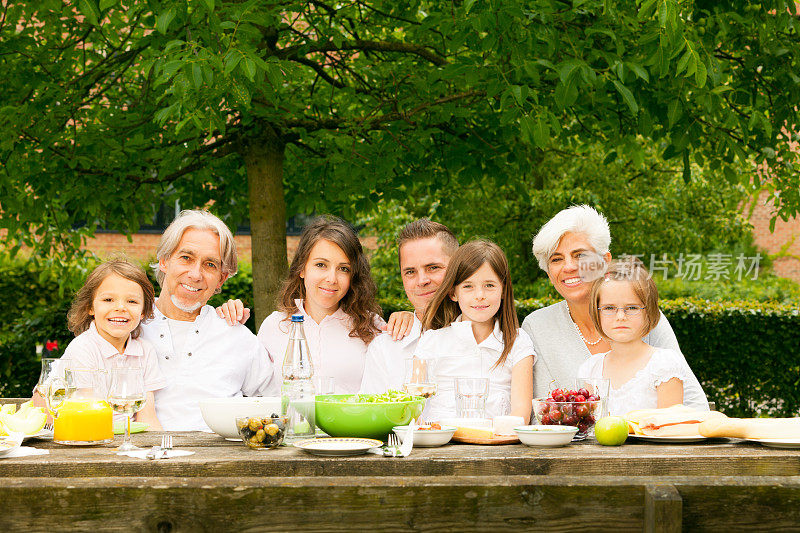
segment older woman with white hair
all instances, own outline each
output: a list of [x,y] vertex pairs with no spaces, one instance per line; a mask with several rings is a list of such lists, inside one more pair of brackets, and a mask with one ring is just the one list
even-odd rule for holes
[[[610,250],[611,238],[608,222],[605,217],[590,206],[580,205],[562,210],[543,226],[533,240],[532,249],[541,269],[547,273],[551,283],[565,300],[533,312],[524,321],[522,327],[532,338],[537,358],[534,368],[534,397],[548,396],[551,387],[572,387],[577,379],[578,368],[593,354],[608,352],[611,347],[595,328],[590,315],[590,296],[592,281],[602,273],[611,258]],[[670,349],[680,353],[678,342],[667,319],[661,314],[657,326],[642,339],[653,347]],[[691,374],[692,386],[700,387],[696,377]]]

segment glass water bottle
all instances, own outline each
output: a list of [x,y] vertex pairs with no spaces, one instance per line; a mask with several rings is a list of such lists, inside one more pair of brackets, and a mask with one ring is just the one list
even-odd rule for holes
[[306,438],[314,437],[316,431],[315,420],[315,389],[313,381],[314,368],[303,328],[304,315],[296,314],[291,317],[291,324],[289,332],[289,341],[285,355],[282,370],[283,381],[281,394],[282,400],[282,413],[288,416],[288,424],[285,439],[289,443]]

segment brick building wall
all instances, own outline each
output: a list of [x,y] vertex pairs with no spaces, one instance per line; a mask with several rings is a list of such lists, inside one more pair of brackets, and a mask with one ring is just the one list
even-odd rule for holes
[[[95,238],[88,240],[85,248],[97,254],[101,259],[105,259],[115,254],[122,253],[133,259],[144,262],[154,260],[156,251],[161,235],[154,233],[142,233],[133,235],[130,243],[125,236],[118,233],[96,233]],[[240,261],[250,263],[252,258],[251,251],[251,242],[249,234],[234,236]],[[287,236],[287,261],[293,257],[299,242],[300,236]],[[361,238],[362,245],[369,250],[376,248],[377,242],[375,237]]]
[[762,192],[757,200],[749,220],[753,226],[755,244],[773,258],[773,270],[776,275],[800,282],[800,218],[795,218],[785,222],[779,219],[776,222],[774,232],[769,232],[769,224],[773,214],[772,204],[767,204],[768,192]]

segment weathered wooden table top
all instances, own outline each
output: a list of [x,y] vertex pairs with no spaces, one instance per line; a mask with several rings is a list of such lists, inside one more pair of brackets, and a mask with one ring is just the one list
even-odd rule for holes
[[[651,444],[629,439],[625,445],[617,447],[599,446],[593,439],[559,448],[537,448],[520,445],[486,446],[451,444],[437,448],[416,448],[408,458],[386,458],[371,454],[348,457],[320,457],[291,447],[268,450],[250,450],[239,442],[228,441],[214,434],[198,432],[173,432],[175,448],[195,451],[194,455],[164,460],[148,461],[116,455],[115,449],[122,437],[117,437],[113,445],[86,447],[63,446],[50,441],[31,439],[25,445],[49,450],[50,454],[0,460],[0,477],[199,477],[278,476],[282,477],[319,476],[449,476],[524,475],[579,476],[619,475],[624,476],[800,476],[800,450],[766,448],[760,444],[731,439],[715,439],[693,444]],[[133,435],[133,442],[142,448],[159,444],[162,432],[146,432]]]

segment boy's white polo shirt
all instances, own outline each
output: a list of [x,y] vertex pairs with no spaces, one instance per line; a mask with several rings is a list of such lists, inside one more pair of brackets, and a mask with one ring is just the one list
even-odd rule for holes
[[361,393],[382,393],[388,390],[402,390],[405,371],[405,361],[413,357],[421,335],[421,321],[414,314],[414,322],[410,333],[402,339],[395,341],[388,332],[384,332],[372,341],[367,350],[365,366],[361,386]]
[[76,368],[95,369],[109,371],[116,366],[130,367],[141,366],[144,372],[144,384],[146,392],[156,391],[166,385],[167,381],[159,367],[155,348],[141,336],[136,339],[128,338],[125,348],[124,353],[120,353],[111,343],[100,335],[93,320],[88,329],[71,341],[65,350],[62,360],[69,361]]
[[255,336],[244,325],[229,326],[225,320],[218,317],[213,307],[205,305],[194,322],[179,321],[181,326],[193,324],[179,353],[175,353],[169,325],[170,320],[155,307],[155,318],[143,325],[143,336],[155,346],[160,367],[168,382],[166,386],[155,393],[156,413],[164,429],[168,431],[185,431],[208,430],[199,408],[199,401],[206,398],[246,396],[278,396],[280,388],[274,379],[273,363]]
[[[357,393],[360,387],[364,369],[367,346],[360,338],[349,336],[352,329],[352,318],[341,309],[325,317],[318,325],[305,311],[302,299],[296,299],[297,313],[304,315],[303,328],[313,363],[315,376],[334,378],[334,385],[336,394],[346,394]],[[282,374],[281,369],[288,344],[288,336],[292,318],[281,311],[275,311],[264,320],[258,331],[258,339],[275,362],[276,380],[282,383]],[[377,314],[374,318],[375,325],[379,327],[385,323]]]
[[536,357],[531,339],[523,330],[519,329],[517,337],[503,365],[492,368],[502,352],[504,345],[502,332],[497,321],[492,334],[479,344],[475,340],[470,320],[463,320],[460,315],[455,321],[445,328],[425,331],[418,343],[415,355],[423,359],[436,359],[434,372],[438,387],[437,394],[427,401],[424,416],[426,420],[437,421],[444,417],[457,417],[454,386],[454,378],[459,377],[489,377],[489,392],[486,404],[486,417],[509,415],[511,408],[511,376],[513,367],[527,357]]

